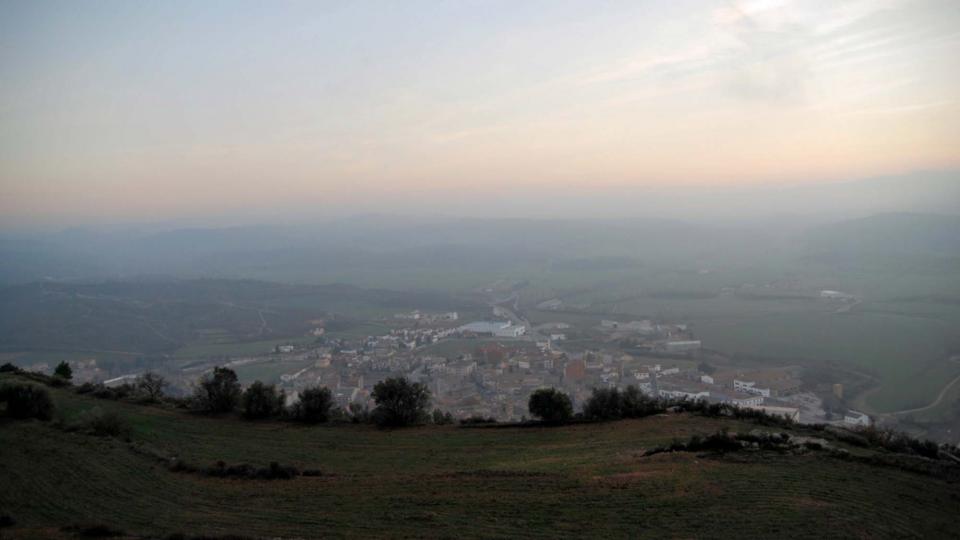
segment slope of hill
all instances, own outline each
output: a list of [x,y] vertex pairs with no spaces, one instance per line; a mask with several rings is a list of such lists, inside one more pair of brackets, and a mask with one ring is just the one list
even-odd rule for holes
[[[543,428],[466,429],[452,426],[383,431],[360,425],[306,427],[191,416],[184,412],[94,399],[61,389],[52,391],[59,410],[67,420],[94,406],[117,411],[132,428],[130,442],[66,432],[51,423],[2,421],[0,431],[0,513],[13,517],[15,537],[67,536],[61,528],[81,524],[103,524],[134,537],[161,537],[173,533],[286,537],[584,537],[883,537],[951,537],[960,529],[960,485],[944,478],[810,452],[800,455],[745,451],[721,457],[682,451],[643,457],[644,449],[723,428],[746,433],[758,426],[741,421],[675,414],[612,423]],[[282,480],[221,479],[172,470],[157,456],[175,456],[180,462],[209,465],[221,460],[229,464],[248,463],[261,468],[271,462],[319,470],[319,475]]]
[[885,256],[889,258],[900,257],[948,257],[955,262],[960,255],[960,216],[932,214],[897,213],[878,215],[836,223],[815,228],[808,233],[806,239],[808,252],[818,255],[840,257],[858,257]]

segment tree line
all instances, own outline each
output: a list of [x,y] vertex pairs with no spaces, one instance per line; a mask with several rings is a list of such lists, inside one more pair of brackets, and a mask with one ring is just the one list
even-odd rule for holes
[[[106,399],[135,399],[142,402],[170,402],[198,413],[214,415],[239,412],[243,418],[250,420],[279,419],[314,424],[337,420],[346,420],[392,428],[426,424],[453,424],[451,413],[435,409],[429,414],[431,395],[427,386],[402,377],[386,379],[377,383],[371,392],[376,407],[372,410],[352,402],[345,411],[337,407],[330,389],[317,386],[302,390],[289,407],[284,390],[258,380],[243,390],[234,371],[225,367],[217,367],[200,378],[191,397],[184,399],[165,397],[164,390],[168,385],[163,376],[150,372],[143,374],[132,383],[109,388],[101,384],[86,383],[75,387],[75,391]],[[580,412],[575,414],[570,396],[555,388],[542,388],[533,392],[528,399],[528,412],[543,425],[558,426],[578,421],[591,422],[643,417],[670,411],[692,413],[709,417],[724,417],[746,420],[762,425],[788,427],[794,423],[789,419],[768,414],[763,411],[701,400],[670,399],[648,396],[633,385],[623,390],[616,388],[595,388]],[[45,386],[69,386],[73,370],[63,361],[51,376],[25,371],[9,363],[0,366],[0,373],[18,374],[21,378],[0,383],[0,410],[11,418],[52,420],[54,403]],[[839,430],[837,437],[854,446],[882,448],[891,452],[918,455],[934,459],[948,446],[917,439],[892,430],[869,427],[851,430]],[[116,436],[128,430],[115,412],[95,409],[82,413],[88,416],[79,428],[94,434]],[[473,417],[459,420],[463,425],[497,423],[494,418]],[[829,426],[819,424],[806,427],[823,432]]]

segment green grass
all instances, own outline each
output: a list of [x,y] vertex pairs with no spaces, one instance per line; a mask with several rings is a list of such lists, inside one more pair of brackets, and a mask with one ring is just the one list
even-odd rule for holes
[[303,368],[314,364],[316,360],[308,359],[307,360],[287,361],[271,360],[264,362],[233,367],[241,384],[249,384],[257,380],[269,384],[276,384],[280,382],[280,376],[289,373],[293,373]]
[[95,359],[100,363],[121,363],[136,360],[140,355],[136,353],[108,352],[73,351],[49,350],[31,350],[27,351],[6,352],[0,353],[0,363],[10,362],[22,366],[27,366],[39,363],[47,363],[52,367],[63,360],[68,362]]
[[882,387],[868,397],[868,405],[881,412],[917,407],[930,403],[948,380],[960,373],[960,366],[946,360],[945,344],[954,328],[949,324],[935,319],[922,319],[891,314],[854,311],[840,314],[786,313],[759,318],[730,318],[695,322],[696,333],[706,347],[730,353],[746,353],[787,360],[806,359],[833,362],[877,374]]
[[313,342],[315,338],[307,336],[300,336],[290,338],[259,341],[224,343],[199,343],[186,346],[177,350],[174,355],[177,359],[199,358],[211,356],[232,356],[265,354],[273,351],[277,345],[288,344],[300,344]]
[[0,428],[0,511],[17,519],[17,537],[44,537],[71,523],[104,523],[136,535],[161,535],[179,531],[197,534],[240,534],[277,537],[546,537],[569,536],[616,537],[855,537],[902,536],[949,537],[959,529],[960,517],[955,511],[960,488],[937,478],[813,455],[771,457],[747,463],[704,458],[684,453],[640,458],[643,448],[720,429],[747,430],[754,426],[687,415],[670,415],[613,423],[550,428],[465,429],[450,426],[388,431],[353,425],[307,427],[199,417],[176,411],[94,399],[62,390],[53,391],[60,414],[69,418],[93,406],[117,410],[132,427],[133,444],[204,466],[218,460],[262,466],[272,461],[322,470],[326,475],[282,481],[223,480],[171,472],[151,458],[133,451],[130,443],[63,432],[46,423],[2,421]]

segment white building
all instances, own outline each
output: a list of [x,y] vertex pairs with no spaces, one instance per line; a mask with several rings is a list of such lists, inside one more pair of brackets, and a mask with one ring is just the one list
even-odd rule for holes
[[521,325],[515,325],[510,321],[476,321],[461,326],[457,329],[462,332],[470,332],[480,334],[489,334],[498,337],[518,337],[525,334],[526,328]]
[[704,399],[708,399],[710,396],[710,391],[690,392],[679,390],[660,390],[659,393],[661,397],[684,399],[694,401]]
[[771,395],[770,389],[766,388],[757,388],[755,382],[737,380],[739,379],[734,379],[733,384],[735,390],[746,393],[768,397]]
[[849,425],[860,426],[871,426],[871,420],[869,416],[858,411],[850,410],[844,415],[844,423]]
[[753,407],[762,405],[765,397],[758,395],[754,395],[746,397],[738,398],[732,398],[730,402],[735,405],[742,407]]

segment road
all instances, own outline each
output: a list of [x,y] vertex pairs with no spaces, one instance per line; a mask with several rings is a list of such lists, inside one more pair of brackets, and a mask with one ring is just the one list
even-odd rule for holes
[[[946,396],[950,389],[957,384],[960,383],[960,375],[951,380],[941,391],[935,401],[928,405],[923,407],[916,408],[892,412],[887,414],[894,415],[899,415],[925,411],[933,408],[939,405]],[[955,362],[960,363],[960,355],[955,355],[948,360]]]

